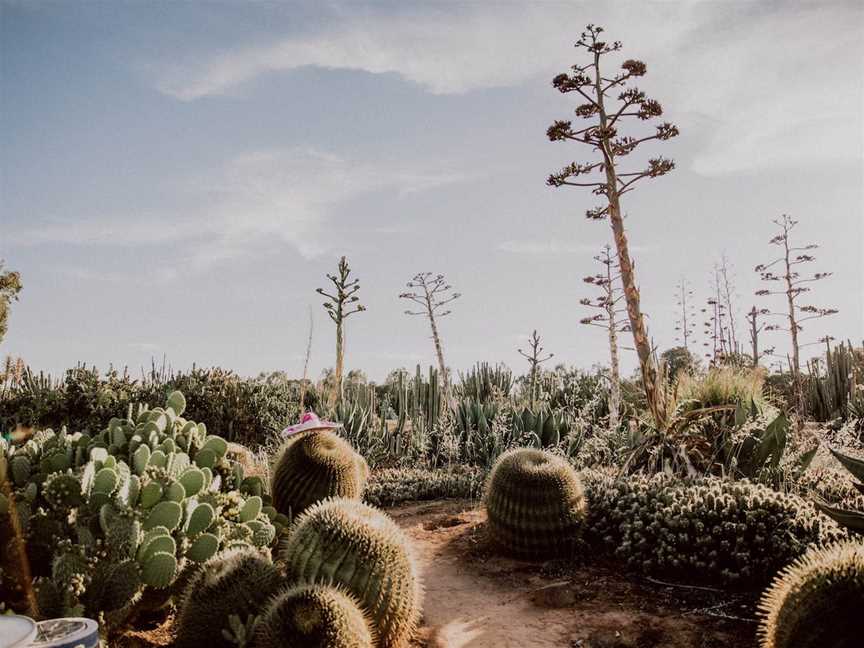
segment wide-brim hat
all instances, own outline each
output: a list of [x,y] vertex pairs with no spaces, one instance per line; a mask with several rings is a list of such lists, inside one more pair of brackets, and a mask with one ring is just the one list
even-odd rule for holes
[[282,438],[307,431],[321,429],[323,430],[341,428],[341,423],[321,420],[314,412],[308,412],[304,414],[299,423],[285,428],[281,433]]

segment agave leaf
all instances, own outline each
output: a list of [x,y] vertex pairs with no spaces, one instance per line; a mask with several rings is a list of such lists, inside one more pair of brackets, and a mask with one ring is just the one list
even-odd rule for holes
[[832,453],[843,466],[855,477],[860,481],[864,483],[864,461],[855,458],[841,453],[833,449],[830,449]]
[[864,512],[852,510],[843,509],[832,506],[821,500],[815,500],[814,503],[819,510],[833,519],[841,525],[852,531],[860,534],[864,534]]

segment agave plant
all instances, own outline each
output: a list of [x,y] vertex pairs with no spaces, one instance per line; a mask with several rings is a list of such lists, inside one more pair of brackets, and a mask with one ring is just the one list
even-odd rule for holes
[[[833,506],[817,498],[815,504],[818,509],[851,531],[860,534],[864,534],[864,511]],[[864,495],[864,461],[841,453],[833,449],[829,449],[834,456],[858,481],[853,483],[854,488]]]

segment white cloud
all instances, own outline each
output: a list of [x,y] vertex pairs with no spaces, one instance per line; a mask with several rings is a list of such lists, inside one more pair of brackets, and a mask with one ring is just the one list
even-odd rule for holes
[[157,277],[167,280],[187,271],[202,271],[222,262],[253,253],[274,242],[288,243],[307,259],[320,254],[328,247],[323,224],[350,200],[371,192],[389,190],[399,197],[463,180],[463,176],[451,170],[410,169],[400,164],[383,161],[364,162],[310,149],[296,148],[287,150],[251,151],[234,157],[222,167],[187,181],[184,186],[185,203],[200,204],[195,213],[143,212],[134,219],[95,217],[33,224],[8,232],[9,243],[17,245],[37,245],[47,243],[118,246],[162,245],[181,242],[188,243],[182,256],[174,265],[160,265],[152,271]]
[[[156,67],[155,86],[163,93],[184,101],[239,92],[244,84],[264,74],[288,71],[306,66],[394,74],[438,94],[464,93],[479,89],[510,86],[533,80],[545,82],[576,59],[571,46],[585,22],[593,21],[607,26],[610,37],[625,41],[624,54],[647,60],[650,73],[642,85],[666,106],[671,119],[680,123],[682,136],[701,145],[691,163],[695,172],[711,175],[830,160],[861,159],[861,128],[864,16],[858,4],[765,5],[747,3],[683,2],[663,3],[615,3],[593,5],[561,3],[497,3],[453,5],[391,15],[369,15],[349,5],[317,33],[302,33],[267,44],[236,48],[182,64],[173,63]],[[698,122],[710,129],[706,137],[691,128]]]

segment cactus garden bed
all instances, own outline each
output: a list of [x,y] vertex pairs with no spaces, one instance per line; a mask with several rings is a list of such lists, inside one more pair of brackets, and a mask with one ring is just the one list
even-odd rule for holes
[[[671,648],[706,648],[726,646],[751,646],[755,643],[754,596],[732,595],[713,589],[669,584],[623,573],[619,564],[595,560],[580,562],[551,561],[539,565],[499,556],[488,546],[485,535],[485,514],[477,503],[463,499],[404,504],[387,511],[410,537],[423,574],[425,589],[423,625],[413,646],[417,648],[501,648],[530,646],[534,648],[645,648],[665,646]],[[120,648],[149,648],[172,645],[172,618],[153,617],[141,620],[137,629],[127,632],[117,644]]]

